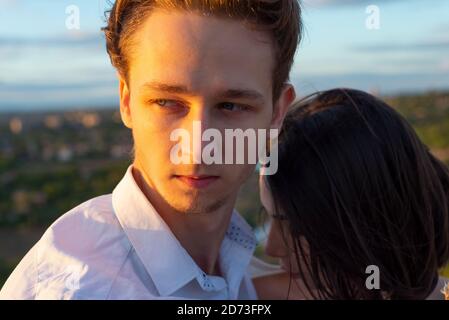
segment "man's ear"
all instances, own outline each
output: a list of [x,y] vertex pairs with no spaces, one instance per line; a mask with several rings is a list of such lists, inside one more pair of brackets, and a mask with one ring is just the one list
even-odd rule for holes
[[130,92],[127,84],[125,79],[119,74],[118,73],[119,85],[120,107],[120,112],[122,121],[126,127],[132,129],[132,119],[130,105]]
[[273,110],[273,114],[270,127],[273,129],[278,129],[279,131],[281,127],[287,112],[290,106],[294,101],[296,97],[296,93],[294,88],[291,84],[287,83],[283,87],[279,99],[275,103]]

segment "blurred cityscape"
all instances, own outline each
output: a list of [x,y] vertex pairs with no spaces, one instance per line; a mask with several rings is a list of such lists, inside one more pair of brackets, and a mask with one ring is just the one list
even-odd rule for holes
[[[85,111],[64,111],[17,113],[3,113],[0,117],[0,239],[0,287],[23,256],[40,237],[48,226],[61,215],[75,206],[93,197],[110,193],[122,177],[132,158],[132,143],[131,132],[122,124],[118,109],[104,109],[95,111],[90,109]],[[434,154],[449,165],[449,90],[422,94],[382,97],[407,118]],[[254,227],[262,225],[256,172],[243,187],[236,207]],[[256,253],[261,254],[261,246]]]

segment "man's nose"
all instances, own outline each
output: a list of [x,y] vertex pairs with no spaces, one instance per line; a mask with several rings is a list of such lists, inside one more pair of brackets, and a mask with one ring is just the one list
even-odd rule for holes
[[212,124],[213,122],[210,105],[209,107],[206,103],[200,103],[191,107],[189,114],[185,118],[182,125],[185,130],[189,131],[191,148],[190,149],[190,158],[193,163],[201,163],[202,151],[206,145],[210,143],[209,141],[203,141],[203,134],[206,130],[214,128]]

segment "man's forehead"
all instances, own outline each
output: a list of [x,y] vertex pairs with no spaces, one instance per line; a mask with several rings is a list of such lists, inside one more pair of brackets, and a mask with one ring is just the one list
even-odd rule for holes
[[[236,39],[242,36],[248,36],[248,39],[256,43],[271,44],[272,38],[271,33],[256,28],[249,21],[242,19],[211,15],[206,16],[194,11],[180,10],[169,10],[154,8],[146,19],[141,30],[154,38],[161,37],[168,35],[178,35],[183,36],[190,35],[194,37],[198,35],[204,36],[208,36],[207,40],[213,40],[218,31],[222,31],[220,35],[227,35],[232,38]],[[165,33],[159,31],[164,29]]]
[[268,65],[273,57],[271,36],[267,33],[249,29],[243,21],[199,16],[191,12],[161,12],[156,10],[146,21],[136,34],[134,51],[140,51],[140,53],[160,59],[166,57],[170,63],[170,57],[178,57],[191,63],[198,59],[202,61],[209,58],[219,57],[223,60],[232,59],[238,59],[241,64],[243,59],[250,58],[254,61],[263,58]]

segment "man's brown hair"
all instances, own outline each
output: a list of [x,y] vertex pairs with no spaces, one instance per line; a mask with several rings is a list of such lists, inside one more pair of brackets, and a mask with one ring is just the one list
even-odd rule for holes
[[274,69],[272,73],[273,89],[273,103],[279,98],[283,85],[288,81],[296,50],[301,39],[302,30],[301,11],[298,0],[116,0],[111,9],[106,12],[107,25],[101,29],[105,32],[107,50],[112,64],[125,79],[129,81],[129,58],[132,45],[132,36],[150,13],[152,9],[159,8],[170,10],[180,10],[200,13],[206,15],[241,20],[257,30],[268,32],[273,40],[275,56]]

